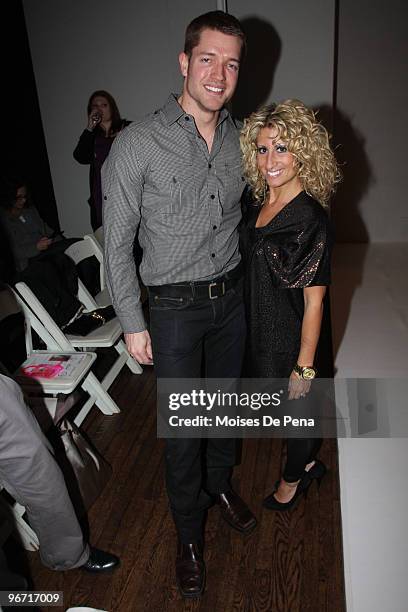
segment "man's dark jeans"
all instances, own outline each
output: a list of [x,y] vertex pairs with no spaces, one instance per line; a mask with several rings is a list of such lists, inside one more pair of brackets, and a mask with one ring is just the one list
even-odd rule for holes
[[[241,372],[245,343],[245,319],[242,295],[242,281],[237,281],[236,285],[223,296],[215,299],[202,299],[195,301],[188,298],[171,298],[155,295],[153,287],[149,289],[150,313],[150,328],[152,340],[154,365],[158,378],[200,378],[204,376],[211,378],[238,378]],[[221,493],[231,489],[230,478],[236,458],[235,439],[212,439],[204,440],[194,439],[166,439],[166,485],[173,516],[180,539],[187,544],[202,538],[205,511],[211,503],[211,494]]]

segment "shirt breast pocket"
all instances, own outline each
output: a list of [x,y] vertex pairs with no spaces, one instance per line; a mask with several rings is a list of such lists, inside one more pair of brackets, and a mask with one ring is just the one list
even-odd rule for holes
[[143,192],[143,202],[142,206],[144,215],[148,217],[155,215],[174,214],[181,216],[191,216],[196,212],[197,202],[197,190],[195,182],[195,178],[192,165],[187,164],[178,168],[167,167],[162,169],[158,169],[153,168],[150,172],[145,181]]
[[186,165],[186,166],[177,170],[172,177],[172,187],[171,191],[172,195],[172,212],[182,217],[189,217],[196,214],[198,205],[197,188],[197,182],[192,165]]
[[225,162],[225,167],[222,176],[220,177],[224,192],[224,199],[227,208],[236,206],[240,199],[246,183],[243,174],[241,157],[234,158]]

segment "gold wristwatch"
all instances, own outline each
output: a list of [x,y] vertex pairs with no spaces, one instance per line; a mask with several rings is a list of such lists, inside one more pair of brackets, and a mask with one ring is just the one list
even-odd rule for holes
[[315,378],[317,373],[317,370],[312,366],[301,366],[298,364],[296,364],[293,369],[299,376],[306,380],[311,380]]

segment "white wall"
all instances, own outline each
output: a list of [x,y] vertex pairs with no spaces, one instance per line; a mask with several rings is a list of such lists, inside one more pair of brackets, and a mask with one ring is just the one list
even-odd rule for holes
[[[406,262],[408,258],[408,244],[337,245],[334,253],[331,301],[336,374],[336,379],[360,379],[362,387],[367,387],[364,379],[377,378],[376,392],[370,387],[368,402],[362,402],[358,410],[340,410],[345,418],[350,414],[351,422],[356,423],[359,418],[368,425],[364,437],[339,439],[339,466],[347,612],[406,612],[408,605],[408,584],[406,576],[408,564],[408,533],[406,522],[408,499],[406,468],[408,464],[408,440],[402,437],[407,433],[406,391],[407,381],[408,340]],[[336,382],[336,398],[339,407],[348,403],[339,401],[337,386],[341,381]],[[385,438],[365,439],[379,435],[375,425]]]
[[[346,166],[346,177],[350,181],[345,187],[348,197],[343,198],[341,203],[343,210],[336,214],[336,230],[338,240],[350,242],[368,240],[372,242],[398,242],[408,240],[408,218],[405,183],[406,171],[406,111],[408,107],[408,38],[406,32],[408,17],[408,3],[404,0],[340,0],[338,83],[337,107],[349,118],[352,125],[360,134],[356,139],[350,138],[340,124],[336,139],[343,145],[342,158],[353,165],[350,172]],[[373,179],[357,204],[357,209],[350,211],[349,203],[353,198],[353,192],[359,189],[358,183],[369,169]],[[365,168],[365,154],[370,168]],[[358,150],[361,143],[365,151]]]
[[[255,40],[249,40],[260,52],[256,57],[256,78],[268,82],[275,63],[275,55],[277,44],[276,38],[280,39],[280,56],[277,63],[272,86],[266,93],[263,103],[272,101],[277,102],[287,98],[297,98],[314,107],[332,103],[332,94],[334,51],[334,0],[309,0],[305,2],[297,0],[285,0],[285,2],[276,2],[269,0],[256,0],[252,2],[245,0],[228,0],[228,10],[242,21],[244,25],[248,22],[258,21],[259,34]],[[250,78],[245,85],[249,89],[256,87],[255,78]],[[267,24],[272,28],[268,33]],[[251,54],[251,45],[248,52]]]

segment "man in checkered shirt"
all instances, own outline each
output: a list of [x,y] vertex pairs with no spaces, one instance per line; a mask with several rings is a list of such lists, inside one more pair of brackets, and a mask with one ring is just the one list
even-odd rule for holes
[[[236,378],[240,376],[245,342],[245,322],[242,295],[242,279],[237,228],[241,217],[240,200],[245,184],[242,176],[239,143],[239,125],[224,107],[236,89],[240,63],[245,48],[245,36],[237,19],[219,10],[194,19],[186,30],[185,47],[178,57],[184,81],[182,95],[171,95],[163,107],[139,122],[134,123],[116,137],[103,171],[105,255],[108,283],[115,310],[121,322],[129,352],[141,363],[154,365],[158,378]],[[243,501],[231,488],[230,479],[235,459],[235,439],[166,439],[166,485],[178,537],[176,575],[181,594],[186,597],[199,597],[204,589],[205,569],[202,553],[203,526],[206,509],[216,501],[223,517],[237,531],[248,534],[256,525],[256,519]],[[150,335],[143,316],[132,248],[138,226],[143,257],[139,273],[149,292]]]

